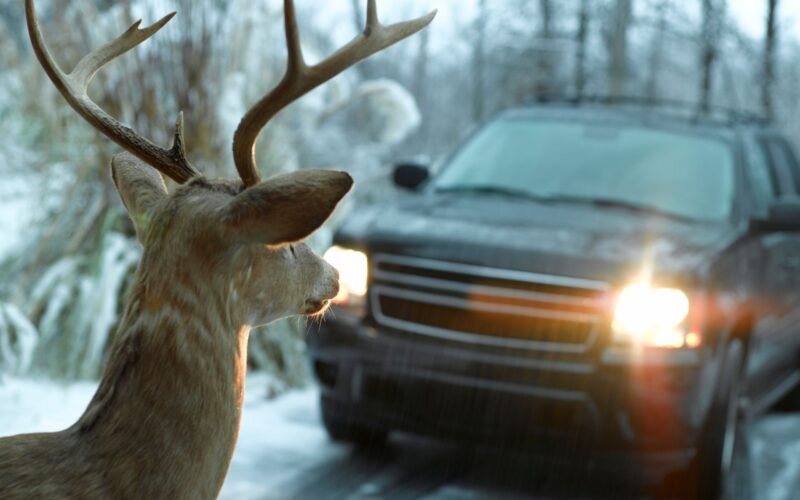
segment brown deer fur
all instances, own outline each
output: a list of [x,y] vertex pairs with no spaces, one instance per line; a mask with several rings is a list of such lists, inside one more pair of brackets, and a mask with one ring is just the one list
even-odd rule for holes
[[345,173],[309,170],[281,176],[244,191],[240,182],[195,179],[169,196],[156,172],[128,154],[114,159],[114,178],[144,246],[144,255],[97,394],[79,421],[65,432],[0,438],[0,499],[124,498],[214,499],[221,487],[236,444],[244,387],[247,339],[251,328],[289,315],[318,313],[338,291],[337,272],[303,245],[287,246],[309,235],[323,223],[353,184]]
[[[34,53],[56,88],[81,117],[128,152],[113,159],[113,177],[145,252],[97,393],[81,419],[65,432],[0,438],[0,499],[206,499],[218,496],[236,444],[243,397],[249,329],[287,316],[321,314],[338,292],[338,273],[303,244],[295,245],[321,226],[353,185],[352,177],[342,172],[306,170],[262,181],[255,160],[255,142],[266,124],[285,107],[353,65],[422,30],[436,14],[391,25],[380,24],[375,0],[367,0],[366,28],[352,42],[313,67],[304,62],[293,0],[283,0],[289,61],[284,79],[245,115],[234,137],[233,154],[241,181],[207,180],[186,159],[182,116],[177,122],[173,148],[161,148],[104,112],[89,97],[88,88],[97,71],[153,36],[171,20],[174,13],[143,29],[139,20],[118,38],[84,56],[69,74],[61,69],[49,51],[37,19],[34,0],[25,0],[26,21]],[[158,171],[182,185],[170,196]]]

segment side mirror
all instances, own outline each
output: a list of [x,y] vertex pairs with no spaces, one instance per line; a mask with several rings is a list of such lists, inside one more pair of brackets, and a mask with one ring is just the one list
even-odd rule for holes
[[780,232],[800,232],[800,197],[792,197],[779,200],[772,204],[769,208],[769,214],[767,218],[750,221],[750,231],[759,233]]
[[394,172],[394,181],[395,185],[403,189],[413,191],[417,191],[430,177],[430,171],[428,167],[422,165],[410,163],[405,163],[396,165]]

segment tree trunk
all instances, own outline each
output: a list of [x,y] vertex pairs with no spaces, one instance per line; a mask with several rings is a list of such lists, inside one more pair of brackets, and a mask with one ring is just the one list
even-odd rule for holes
[[628,74],[628,32],[632,19],[632,6],[633,0],[617,0],[612,23],[612,31],[610,39],[609,91],[610,97],[621,97],[626,94],[626,90]]
[[762,80],[762,104],[764,112],[767,118],[771,120],[774,118],[774,109],[773,94],[776,76],[775,73],[775,59],[778,41],[778,32],[776,16],[779,2],[779,0],[767,0],[768,4],[768,9]]
[[713,100],[714,78],[717,62],[719,58],[719,50],[723,21],[725,13],[725,0],[702,0],[702,16],[701,49],[700,59],[701,71],[699,105],[702,112],[709,112]]
[[657,100],[660,96],[659,83],[661,75],[661,70],[663,65],[665,36],[667,28],[667,16],[669,4],[669,0],[662,0],[657,6],[657,22],[654,34],[651,43],[650,52],[648,60],[648,75],[645,94],[648,100],[653,101]]
[[541,25],[541,36],[545,39],[550,39],[552,35],[553,5],[551,0],[540,0],[540,12],[542,24]]
[[485,60],[487,21],[487,0],[479,0],[478,9],[478,15],[475,22],[476,39],[473,49],[473,69],[472,73],[473,83],[473,118],[475,122],[479,122],[483,121],[486,112],[485,93]]
[[587,82],[586,62],[587,60],[587,44],[590,24],[589,7],[589,0],[581,0],[580,9],[578,15],[578,28],[576,36],[576,48],[575,79],[574,83],[576,96],[581,96],[584,94]]
[[552,43],[553,33],[553,5],[552,0],[539,0],[539,6],[541,21],[539,36],[541,43],[540,49],[536,51],[536,74],[534,78],[535,85],[534,92],[536,98],[541,98],[551,96],[556,90],[554,83],[555,80],[553,58],[553,47]]

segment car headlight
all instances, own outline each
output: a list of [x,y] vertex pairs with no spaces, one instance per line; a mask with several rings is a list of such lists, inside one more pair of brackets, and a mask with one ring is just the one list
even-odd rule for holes
[[615,340],[640,346],[668,348],[699,347],[700,338],[698,333],[688,331],[686,324],[690,310],[690,302],[687,294],[678,289],[668,288],[657,288],[646,285],[636,285],[624,289],[617,298],[613,324]]
[[334,246],[325,252],[324,259],[335,268],[336,268],[340,275],[340,293],[333,302],[339,304],[346,304],[363,301],[367,293],[368,273],[368,260],[367,255],[359,251]]

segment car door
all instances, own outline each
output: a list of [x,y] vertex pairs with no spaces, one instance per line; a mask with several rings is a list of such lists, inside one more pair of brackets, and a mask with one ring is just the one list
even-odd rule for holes
[[[773,387],[792,377],[797,377],[800,366],[800,233],[779,232],[761,236],[760,242],[765,259],[764,289],[760,298],[764,321],[768,324],[760,341],[769,344],[763,347],[768,354],[767,371],[776,378],[769,382]],[[800,166],[790,145],[782,137],[769,135],[762,138],[761,145],[767,157],[775,186],[778,199],[785,197],[797,197],[800,193]]]
[[[748,398],[754,403],[762,399],[773,387],[785,369],[775,362],[776,356],[780,356],[781,347],[774,341],[778,327],[770,310],[772,299],[767,297],[773,295],[776,288],[775,280],[779,277],[775,271],[769,247],[761,236],[751,237],[743,236],[742,243],[724,260],[725,264],[720,270],[720,282],[746,303],[745,309],[751,311],[752,322],[748,350],[745,391]],[[747,218],[762,218],[767,216],[770,207],[780,196],[780,180],[770,161],[764,141],[747,135],[742,139],[746,166],[744,183],[747,187],[751,201],[747,210]],[[739,322],[745,318],[730,318]]]
[[[786,294],[786,298],[792,302],[796,332],[794,339],[800,346],[800,302],[800,233],[788,233],[782,233],[780,250],[777,256],[779,269],[782,276],[779,285]],[[767,140],[767,149],[771,162],[779,172],[785,172],[785,179],[781,183],[781,195],[795,198],[800,197],[800,163],[791,145],[783,137],[772,137]]]

